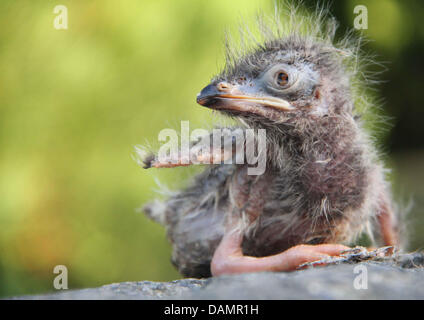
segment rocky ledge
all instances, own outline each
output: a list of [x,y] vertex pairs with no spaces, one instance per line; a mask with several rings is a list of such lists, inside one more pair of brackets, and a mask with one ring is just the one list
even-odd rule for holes
[[424,253],[411,253],[409,254],[399,254],[393,257],[353,263],[342,263],[321,267],[312,267],[299,271],[287,273],[259,273],[245,274],[204,279],[184,279],[167,282],[155,282],[147,281],[115,283],[96,288],[69,290],[41,295],[17,297],[12,299],[424,299]]

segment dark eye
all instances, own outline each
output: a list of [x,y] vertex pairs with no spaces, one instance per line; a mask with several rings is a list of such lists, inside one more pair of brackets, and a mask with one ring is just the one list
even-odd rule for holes
[[278,85],[283,87],[287,85],[289,81],[289,78],[287,73],[283,71],[278,71],[276,74],[276,82]]

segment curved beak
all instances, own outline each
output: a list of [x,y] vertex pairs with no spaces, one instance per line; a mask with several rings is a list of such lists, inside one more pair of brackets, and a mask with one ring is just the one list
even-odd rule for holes
[[197,96],[197,101],[200,105],[219,110],[222,109],[243,112],[252,112],[253,108],[264,107],[268,107],[283,111],[291,111],[295,109],[289,102],[283,99],[267,96],[261,96],[247,93],[246,91],[252,91],[252,87],[238,86],[234,86],[225,82],[221,82],[217,84],[211,84],[205,87]]

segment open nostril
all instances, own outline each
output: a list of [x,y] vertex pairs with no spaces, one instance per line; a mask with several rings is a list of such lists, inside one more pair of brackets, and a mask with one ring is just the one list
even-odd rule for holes
[[229,91],[231,89],[231,85],[225,82],[221,82],[217,84],[217,90],[220,91]]

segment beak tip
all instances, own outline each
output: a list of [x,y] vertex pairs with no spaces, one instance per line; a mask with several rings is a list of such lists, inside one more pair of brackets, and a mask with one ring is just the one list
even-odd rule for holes
[[196,102],[200,105],[205,106],[206,104],[207,98],[206,100],[203,96],[203,99],[199,94],[196,98]]
[[197,103],[203,106],[207,106],[208,102],[215,96],[219,93],[215,85],[210,84],[208,85],[202,89],[200,93],[197,94],[196,99]]

